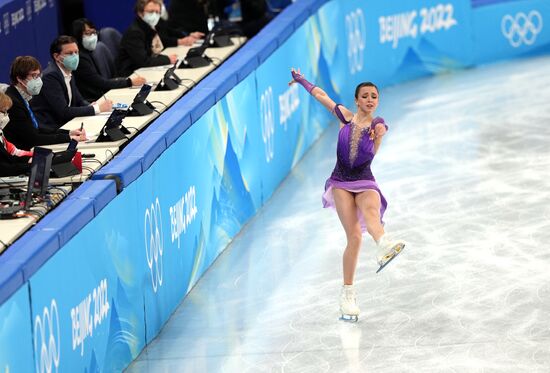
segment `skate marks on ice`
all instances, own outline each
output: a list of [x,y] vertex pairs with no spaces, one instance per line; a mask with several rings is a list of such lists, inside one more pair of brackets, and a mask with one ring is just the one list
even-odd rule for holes
[[547,146],[550,135],[550,57],[500,64],[409,83],[382,91],[380,113],[391,126],[372,169],[389,204],[385,217],[387,232],[407,242],[406,253],[376,276],[375,244],[369,241],[362,250],[356,277],[357,301],[361,312],[358,323],[339,322],[338,296],[341,285],[341,254],[346,241],[335,212],[319,209],[323,183],[334,165],[336,127],[330,128],[281,186],[261,212],[244,229],[190,293],[160,335],[127,371],[132,372],[173,372],[192,371],[221,372],[413,372],[546,373],[550,371],[550,252],[545,245],[550,239],[550,151]]

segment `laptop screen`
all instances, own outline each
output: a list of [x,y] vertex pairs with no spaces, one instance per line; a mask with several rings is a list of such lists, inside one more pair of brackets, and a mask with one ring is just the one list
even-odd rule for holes
[[49,183],[49,179],[51,166],[53,155],[52,151],[49,149],[35,146],[31,166],[31,171],[28,182],[26,199],[25,204],[25,208],[30,208],[33,194],[43,197],[46,195]]

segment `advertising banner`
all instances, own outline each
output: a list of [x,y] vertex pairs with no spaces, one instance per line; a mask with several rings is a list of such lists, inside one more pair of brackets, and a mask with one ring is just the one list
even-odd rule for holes
[[[35,46],[33,49],[36,51],[34,55],[42,64],[44,70],[51,59],[49,51],[49,47],[53,40],[59,35],[58,24],[58,16],[59,10],[57,6],[57,1],[51,0],[32,0],[33,8],[32,20],[34,32]],[[31,0],[27,0],[30,4]]]
[[490,5],[480,6],[473,9],[473,24],[475,39],[475,49],[476,63],[481,63],[518,56],[545,53],[550,52],[550,2],[543,0],[522,0],[520,1],[494,2]]
[[288,85],[291,78],[291,68],[300,69],[301,73],[309,80],[317,84],[322,79],[318,65],[320,54],[320,34],[316,24],[310,19],[303,24],[297,31],[256,70],[256,74],[261,128],[265,146],[265,160],[267,164],[261,171],[265,189],[273,191],[297,162],[312,142],[319,137],[328,124],[323,108],[314,103],[315,107],[311,108],[313,98],[298,84]]
[[74,237],[30,279],[32,306],[32,330],[36,372],[66,371],[75,372],[120,371],[135,359],[145,344],[145,329],[143,308],[143,289],[146,277],[135,242],[138,235],[138,225],[128,222],[128,217],[137,216],[136,195],[125,191],[114,200],[92,221]]
[[[2,52],[2,58],[0,58],[0,82],[9,83],[9,68],[14,58],[20,55],[33,55],[36,49],[33,26],[33,13],[31,0],[14,0],[6,2],[0,3],[0,49]],[[48,47],[42,47],[48,50]]]
[[31,329],[31,321],[28,284],[25,284],[5,302],[0,307],[0,372],[34,372],[33,345]]
[[372,81],[380,87],[423,76],[472,65],[472,42],[470,22],[471,2],[454,0],[398,1],[384,2],[372,0],[344,0],[327,4],[320,8],[318,17],[324,38],[323,51],[325,57],[334,68],[334,85],[338,93],[344,96],[344,103],[349,105],[351,100],[346,92],[352,92],[357,84],[363,81]]

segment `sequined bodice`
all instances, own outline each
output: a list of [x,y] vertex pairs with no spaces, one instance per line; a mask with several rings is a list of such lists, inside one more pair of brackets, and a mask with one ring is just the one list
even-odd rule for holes
[[337,162],[331,178],[342,181],[370,180],[374,180],[370,167],[372,161],[374,157],[374,142],[371,138],[372,125],[363,129],[352,122],[342,127],[339,132],[337,148]]

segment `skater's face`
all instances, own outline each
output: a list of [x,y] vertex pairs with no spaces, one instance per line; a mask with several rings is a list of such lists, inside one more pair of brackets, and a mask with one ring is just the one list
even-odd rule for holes
[[356,104],[359,110],[361,110],[367,113],[371,113],[375,111],[378,105],[379,100],[378,93],[376,87],[368,86],[364,86],[366,87],[361,87],[356,98]]

